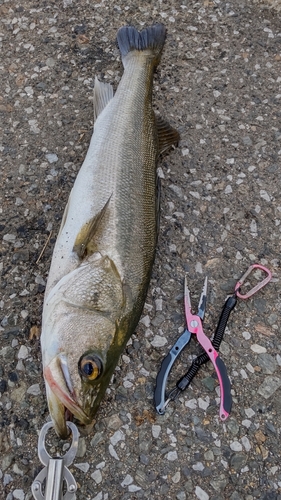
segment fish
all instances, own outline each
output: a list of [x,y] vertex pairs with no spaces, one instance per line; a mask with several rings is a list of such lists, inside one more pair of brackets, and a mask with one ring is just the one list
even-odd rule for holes
[[67,420],[73,419],[83,433],[88,434],[93,428],[96,413],[104,396],[120,356],[130,337],[137,327],[143,308],[151,275],[155,253],[159,223],[159,186],[156,166],[159,155],[179,142],[179,134],[167,121],[155,114],[152,105],[152,95],[154,71],[159,62],[166,36],[166,30],[163,24],[154,24],[140,31],[128,24],[117,31],[117,42],[120,50],[124,71],[115,94],[111,85],[95,79],[93,99],[94,105],[94,128],[88,151],[74,183],[65,209],[54,249],[44,297],[41,339],[42,363],[49,411],[57,435],[63,439],[68,436]]

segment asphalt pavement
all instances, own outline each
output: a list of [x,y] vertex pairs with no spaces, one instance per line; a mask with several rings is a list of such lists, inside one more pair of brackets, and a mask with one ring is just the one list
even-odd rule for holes
[[[92,96],[95,75],[117,88],[123,70],[115,40],[118,27],[128,23],[139,29],[155,22],[164,22],[168,31],[164,54],[155,76],[154,106],[181,134],[181,144],[160,159],[161,197],[160,233],[150,287],[141,321],[122,356],[99,412],[93,432],[87,437],[80,437],[78,455],[70,469],[78,483],[77,500],[175,499],[180,500],[281,500],[280,442],[281,416],[280,257],[281,202],[280,183],[281,133],[281,31],[280,1],[272,1],[276,8],[269,9],[266,2],[208,0],[132,2],[102,0],[98,3],[82,0],[45,1],[25,0],[25,2],[0,1],[1,84],[0,101],[1,126],[0,283],[0,463],[1,499],[31,500],[31,482],[42,468],[37,455],[38,433],[49,417],[42,374],[40,344],[41,317],[45,286],[56,236],[71,187],[88,148],[93,126]],[[220,351],[231,381],[233,405],[230,417],[223,423],[219,418],[219,388],[212,364],[204,365],[186,392],[169,405],[164,416],[156,414],[153,403],[155,380],[163,358],[184,329],[183,288],[186,273],[194,307],[198,301],[205,275],[209,280],[205,333],[212,337],[224,302],[239,278],[253,262],[269,267],[273,276],[272,282],[247,300],[239,300],[231,315]],[[180,356],[169,377],[168,388],[172,388],[199,352],[198,345],[193,339]],[[47,443],[51,454],[68,447],[49,432]],[[245,290],[263,277],[263,273],[255,272]]]

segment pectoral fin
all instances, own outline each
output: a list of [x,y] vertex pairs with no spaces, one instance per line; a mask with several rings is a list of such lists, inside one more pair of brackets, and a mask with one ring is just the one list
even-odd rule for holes
[[173,145],[177,145],[180,139],[180,136],[178,132],[166,121],[161,117],[160,116],[156,116],[156,125],[158,134],[159,146],[159,154],[163,153],[165,150],[169,148]]
[[107,210],[110,201],[111,195],[101,210],[89,221],[84,224],[77,236],[73,248],[73,252],[77,253],[78,257],[81,259],[90,254],[93,253],[92,248],[94,247],[93,240],[101,221],[105,214]]

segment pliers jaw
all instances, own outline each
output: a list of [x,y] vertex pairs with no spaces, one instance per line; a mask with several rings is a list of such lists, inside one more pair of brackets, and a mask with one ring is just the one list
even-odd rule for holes
[[208,280],[207,275],[205,278],[203,287],[199,302],[198,308],[198,312],[197,314],[201,319],[203,321],[205,315],[207,298],[207,288]]
[[[208,280],[207,275],[205,278],[203,287],[199,301],[197,316],[203,321],[205,314],[206,309],[207,293],[207,286]],[[188,324],[188,318],[192,316],[193,316],[191,309],[191,304],[190,291],[187,284],[187,278],[185,275],[184,290],[185,314],[186,316],[187,322]]]

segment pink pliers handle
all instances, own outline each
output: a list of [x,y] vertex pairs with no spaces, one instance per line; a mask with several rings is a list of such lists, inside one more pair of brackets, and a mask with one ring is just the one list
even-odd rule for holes
[[209,357],[216,371],[220,386],[220,394],[221,398],[220,407],[220,417],[222,420],[226,420],[230,413],[232,404],[231,389],[230,383],[225,365],[218,353],[214,348],[209,338],[205,334],[203,330],[202,321],[205,311],[207,284],[207,276],[205,279],[204,285],[199,304],[198,316],[191,313],[191,307],[190,292],[187,285],[186,278],[185,279],[185,312],[188,332],[196,335],[199,342]]

